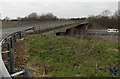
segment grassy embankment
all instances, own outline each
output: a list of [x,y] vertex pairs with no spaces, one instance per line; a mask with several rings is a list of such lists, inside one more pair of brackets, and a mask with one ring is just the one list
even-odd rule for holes
[[87,27],[90,29],[98,29],[102,30],[103,29],[108,29],[104,27],[99,24],[98,24],[94,22],[92,22],[91,26]]
[[[108,77],[110,76],[109,69],[112,66],[116,66],[118,63],[118,44],[114,43],[106,42],[90,41],[86,40],[81,40],[73,38],[64,37],[52,36],[38,35],[34,35],[26,38],[25,40],[27,43],[28,48],[27,53],[29,56],[29,61],[32,65],[33,67],[34,73],[36,72],[36,75],[33,76],[40,76],[42,75],[58,77],[90,77],[92,76],[97,77],[101,76],[104,77]],[[36,70],[35,69],[36,67]]]

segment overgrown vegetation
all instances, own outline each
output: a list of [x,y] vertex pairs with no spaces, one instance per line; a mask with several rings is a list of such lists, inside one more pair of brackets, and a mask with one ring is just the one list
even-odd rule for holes
[[[118,11],[117,10],[114,14],[110,14],[112,13],[108,10],[104,10],[101,14],[94,16],[92,16],[88,17],[88,20],[93,23],[94,27],[94,28],[98,29],[101,28],[105,29],[110,28],[114,28],[119,29],[118,22],[119,24],[118,20],[119,22],[120,15]],[[93,27],[92,26],[92,28],[93,28]]]
[[109,74],[110,67],[115,66],[117,67],[118,65],[118,45],[117,43],[103,42],[83,40],[75,39],[77,38],[63,37],[55,36],[37,35],[31,35],[33,36],[28,36],[25,40],[27,43],[28,48],[27,53],[29,56],[29,62],[34,66],[33,70],[38,69],[32,73],[32,74],[36,72],[37,72],[36,75],[34,74],[34,76],[44,76],[61,77],[110,77],[110,72]]

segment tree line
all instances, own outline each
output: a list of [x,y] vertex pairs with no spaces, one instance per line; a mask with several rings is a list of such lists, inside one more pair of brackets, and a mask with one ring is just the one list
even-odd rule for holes
[[40,21],[53,20],[86,20],[88,18],[84,17],[80,18],[81,17],[75,18],[68,18],[70,19],[66,18],[59,18],[51,13],[42,14],[40,15],[35,12],[32,13],[24,17],[17,17],[17,19],[10,19],[9,17],[5,17],[2,21]]
[[40,15],[35,12],[32,13],[24,17],[17,17],[17,19],[11,19],[8,17],[6,17],[2,20],[5,21],[32,21],[45,20],[57,20],[59,18],[51,13],[42,14]]
[[[99,25],[104,28],[118,28],[119,30],[120,26],[119,28],[120,21],[119,23],[120,14],[119,11],[115,11],[114,14],[111,14],[111,11],[106,9],[107,10],[102,11],[99,15],[93,15],[86,18],[87,17],[79,18],[80,17],[76,18],[70,18],[67,20],[87,20],[93,24],[94,24],[94,23]],[[41,14],[40,15],[35,12],[32,13],[24,17],[17,17],[17,19],[11,19],[8,17],[6,17],[2,20],[5,21],[20,21],[18,22],[26,21],[30,21],[28,22],[32,21],[30,22],[35,21],[40,21],[55,20],[59,20],[62,18],[59,18],[51,13]]]
[[105,11],[101,12],[101,14],[94,16],[89,16],[88,19],[90,22],[95,23],[101,26],[101,27],[108,28],[118,28],[119,29],[120,28],[118,22],[119,24],[119,20],[120,16],[119,11],[115,11],[112,15],[110,10],[103,10]]

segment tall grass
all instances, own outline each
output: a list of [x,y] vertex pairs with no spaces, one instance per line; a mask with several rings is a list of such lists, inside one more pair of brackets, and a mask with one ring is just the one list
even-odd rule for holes
[[110,77],[110,75],[109,71],[110,67],[115,66],[117,67],[118,63],[118,45],[117,43],[94,41],[85,40],[81,40],[73,38],[54,36],[36,35],[32,35],[34,36],[30,36],[25,39],[28,45],[28,48],[27,52],[29,56],[29,60],[35,67],[39,68],[39,73],[37,74],[44,75],[49,75],[55,77],[102,77]]

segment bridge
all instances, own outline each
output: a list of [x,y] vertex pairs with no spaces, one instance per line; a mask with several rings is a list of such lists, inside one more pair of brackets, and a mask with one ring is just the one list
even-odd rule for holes
[[[36,29],[39,27],[31,27],[20,30],[13,33],[7,36],[3,39],[2,40],[0,43],[0,64],[1,62],[0,67],[0,78],[4,78],[8,77],[6,78],[9,79],[7,78],[12,79],[12,77],[16,77],[15,76],[23,74],[23,77],[28,77],[29,75],[28,76],[29,69],[25,69],[18,72],[15,72],[15,65],[14,56],[14,52],[13,47],[14,49],[14,43],[23,38],[28,32],[28,31],[32,30],[36,33],[41,33],[47,35],[59,35],[57,36],[64,35],[64,36],[67,35],[65,36],[70,35],[76,35],[76,34],[80,36],[81,36],[81,34],[93,35],[100,34],[105,34],[106,36],[106,34],[110,35],[104,31],[105,32],[101,31],[96,31],[96,32],[94,31],[93,33],[93,30],[88,30],[88,27],[90,23],[86,22],[76,22],[78,23],[74,23],[66,24],[64,25],[51,28],[41,29],[43,30],[39,29]],[[3,54],[8,54],[8,56],[7,60],[9,64],[9,65],[8,69],[5,64],[5,62],[7,61],[3,60]],[[6,47],[6,49],[5,50],[2,48]]]
[[[16,31],[14,28],[14,32],[12,28],[11,30],[13,31],[9,32],[6,32],[8,33],[1,38],[3,38],[1,42],[0,43],[0,78],[3,78],[12,79],[12,77],[14,77],[18,75],[21,75],[22,73],[23,77],[28,77],[29,75],[28,76],[29,69],[25,69],[18,72],[15,72],[15,64],[14,53],[15,55],[14,48],[14,43],[17,42],[17,41],[22,39],[28,32],[32,30],[37,33],[38,32],[37,28],[39,27],[26,27],[23,29],[19,29],[19,31],[17,27]],[[51,31],[56,29],[61,28],[67,27],[71,25],[72,26],[76,24],[76,23],[73,22],[73,23],[66,24],[64,25],[51,28],[47,28],[39,31],[43,33],[46,32]],[[7,68],[6,66],[5,62],[6,64],[6,61],[9,65]],[[4,57],[7,59],[2,59],[4,58],[3,55],[7,56],[8,57]],[[10,32],[10,36],[9,34]]]

